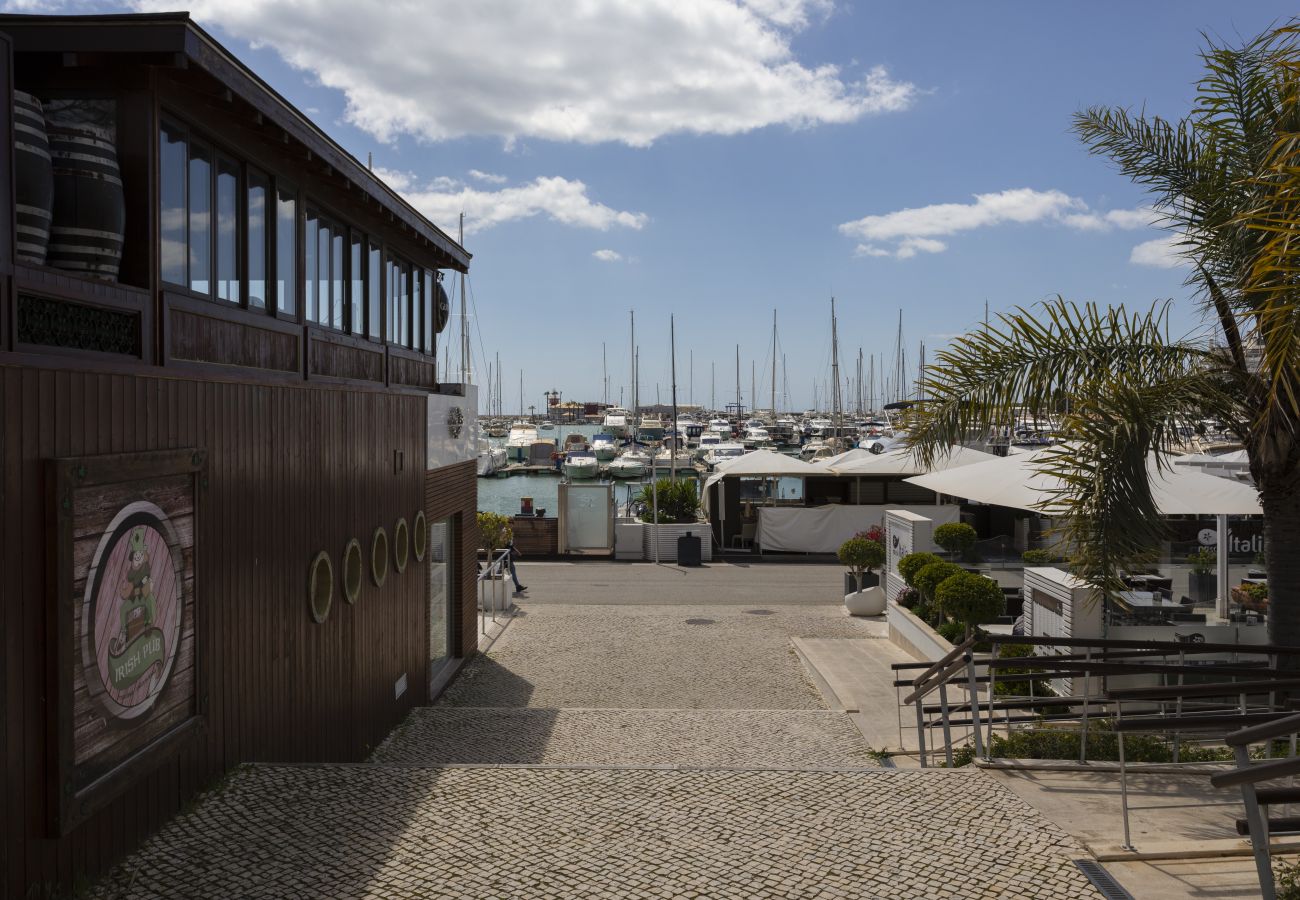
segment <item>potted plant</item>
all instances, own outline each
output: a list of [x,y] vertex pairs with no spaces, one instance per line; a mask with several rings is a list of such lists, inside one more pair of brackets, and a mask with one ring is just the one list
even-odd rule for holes
[[998,583],[987,577],[962,571],[942,581],[935,589],[935,600],[947,615],[965,625],[967,638],[971,635],[974,626],[992,621],[1004,613],[1005,607],[1005,596]]
[[942,524],[933,530],[933,542],[949,554],[950,559],[961,559],[976,543],[978,536],[974,528],[968,524],[960,522]]
[[1195,605],[1212,603],[1217,598],[1217,588],[1215,572],[1217,564],[1217,554],[1214,549],[1207,547],[1200,547],[1186,558],[1191,568],[1188,583],[1188,594]]
[[1051,553],[1044,549],[1028,549],[1022,552],[1022,561],[1025,566],[1045,566],[1049,565],[1054,561]]
[[856,535],[843,543],[837,551],[838,560],[850,570],[845,575],[845,594],[854,593],[865,588],[879,586],[879,576],[873,570],[883,565],[885,558],[885,549],[882,543]]
[[495,556],[497,551],[507,545],[513,537],[513,532],[510,518],[498,513],[481,511],[476,514],[480,538],[480,546],[487,551],[489,564]]
[[885,559],[885,550],[882,544],[865,538],[853,537],[843,543],[837,554],[840,561],[851,570],[846,575],[846,585],[852,582],[854,590],[846,590],[844,601],[850,614],[860,616],[873,616],[883,614],[886,606],[886,594],[879,584],[879,578],[871,571],[882,565]]

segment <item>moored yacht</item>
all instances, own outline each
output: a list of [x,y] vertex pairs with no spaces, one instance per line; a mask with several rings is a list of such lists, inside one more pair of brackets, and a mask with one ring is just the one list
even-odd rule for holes
[[599,473],[599,463],[594,453],[586,450],[575,450],[565,454],[562,466],[564,474],[571,479],[588,479],[595,478]]
[[612,435],[604,433],[594,434],[591,443],[591,448],[599,461],[608,461],[614,459],[617,454],[617,446]]
[[602,433],[608,434],[617,440],[631,438],[630,429],[631,414],[627,409],[620,407],[607,407],[602,423]]
[[749,452],[742,443],[734,442],[723,442],[713,447],[705,456],[703,461],[711,470],[720,464],[739,457]]
[[663,441],[665,433],[665,426],[660,416],[656,414],[646,414],[641,417],[640,423],[636,431],[636,441],[644,443]]
[[538,430],[531,422],[520,420],[513,423],[510,428],[505,445],[508,461],[512,463],[527,463],[529,459],[529,454],[532,444],[538,440]]
[[649,456],[636,451],[627,451],[609,464],[609,474],[616,478],[638,478],[644,476],[648,470],[650,463]]

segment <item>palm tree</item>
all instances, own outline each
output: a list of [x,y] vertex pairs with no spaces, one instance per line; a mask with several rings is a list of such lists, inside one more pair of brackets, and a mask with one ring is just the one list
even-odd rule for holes
[[1288,25],[1234,48],[1206,42],[1196,105],[1188,118],[1173,122],[1123,109],[1093,108],[1076,114],[1073,128],[1093,153],[1107,157],[1129,178],[1149,189],[1154,217],[1169,229],[1210,322],[1213,337],[1167,339],[1164,303],[1136,313],[1057,300],[1032,311],[1018,309],[957,340],[927,369],[922,394],[935,399],[914,408],[910,443],[922,458],[931,459],[952,443],[1009,423],[1015,409],[1060,417],[1069,442],[1052,449],[1040,465],[1064,481],[1054,505],[1062,515],[1064,537],[1076,550],[1074,569],[1099,592],[1117,590],[1117,570],[1149,554],[1163,534],[1149,484],[1149,459],[1164,467],[1183,427],[1207,418],[1217,420],[1243,439],[1261,501],[1270,595],[1270,640],[1300,646],[1300,57],[1296,28]]

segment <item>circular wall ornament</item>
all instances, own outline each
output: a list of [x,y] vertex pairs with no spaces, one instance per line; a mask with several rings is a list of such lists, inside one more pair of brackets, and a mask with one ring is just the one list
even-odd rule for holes
[[408,562],[410,547],[408,526],[405,518],[399,518],[395,524],[394,537],[394,556],[395,566],[398,573],[404,572]]
[[388,538],[384,527],[380,526],[375,529],[372,537],[371,558],[371,571],[372,579],[376,587],[382,587],[388,572]]
[[413,520],[412,529],[413,533],[412,538],[414,556],[417,562],[422,562],[426,553],[428,532],[426,519],[423,511],[418,511]]
[[447,424],[449,433],[451,438],[455,439],[459,438],[464,426],[465,419],[463,411],[460,406],[452,406],[449,410],[447,417]]
[[310,567],[308,591],[311,616],[316,623],[324,623],[330,611],[334,586],[332,564],[328,553],[322,550],[315,557]]
[[125,505],[114,517],[101,536],[88,573],[83,604],[81,644],[82,661],[87,684],[113,718],[131,720],[148,712],[167,684],[179,647],[184,602],[182,558],[177,534],[166,514],[150,501],[138,501]]
[[361,548],[358,540],[354,538],[347,543],[342,558],[342,577],[345,600],[350,604],[354,604],[358,598],[362,587],[363,569],[363,560]]

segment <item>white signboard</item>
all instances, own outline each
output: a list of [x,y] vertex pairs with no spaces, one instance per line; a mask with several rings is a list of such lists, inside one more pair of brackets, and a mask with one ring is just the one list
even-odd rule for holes
[[886,594],[889,599],[893,600],[906,585],[898,572],[898,560],[913,552],[932,552],[936,549],[932,539],[933,519],[902,509],[890,509],[885,512],[886,546]]

